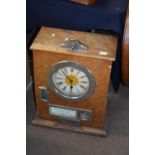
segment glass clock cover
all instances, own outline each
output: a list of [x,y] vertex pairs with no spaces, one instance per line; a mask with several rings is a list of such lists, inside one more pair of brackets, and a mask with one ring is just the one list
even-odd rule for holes
[[91,72],[82,65],[75,62],[67,61],[63,61],[61,62],[60,62],[51,67],[48,73],[48,85],[51,90],[59,97],[68,100],[73,100],[77,101],[82,100],[86,98],[91,95],[95,87],[95,80]]

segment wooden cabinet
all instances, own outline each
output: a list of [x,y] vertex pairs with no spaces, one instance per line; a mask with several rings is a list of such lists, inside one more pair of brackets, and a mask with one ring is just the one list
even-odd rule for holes
[[70,0],[70,1],[83,4],[88,5],[92,4],[96,2],[96,0]]
[[122,83],[127,86],[129,83],[129,12],[127,11],[126,19],[125,21],[125,25],[123,39],[122,53],[121,64],[121,71]]
[[[102,35],[91,33],[67,30],[52,28],[42,27],[30,48],[33,53],[34,81],[35,85],[36,109],[37,107],[36,117],[33,121],[33,124],[65,129],[81,132],[102,135],[106,133],[104,129],[105,125],[105,119],[107,108],[108,87],[109,83],[112,63],[115,59],[115,55],[117,44],[117,37],[109,35]],[[82,78],[82,74],[89,77],[85,77],[85,83],[83,80],[83,88],[80,84],[80,78]],[[63,47],[64,43],[68,43],[69,40],[72,47],[68,46]],[[85,97],[78,100],[78,95],[80,96],[81,93]],[[77,89],[70,93],[68,89],[74,89],[74,87]],[[87,89],[93,89],[91,93],[87,93]],[[49,77],[49,73],[52,69],[51,77]],[[63,81],[53,81],[56,79],[60,79]],[[50,82],[53,82],[52,89],[50,84]],[[63,82],[65,87],[66,88],[62,88]],[[72,69],[76,70],[72,73]],[[56,75],[60,73],[60,77]],[[67,61],[68,66],[65,65]],[[60,68],[55,68],[59,66]]]

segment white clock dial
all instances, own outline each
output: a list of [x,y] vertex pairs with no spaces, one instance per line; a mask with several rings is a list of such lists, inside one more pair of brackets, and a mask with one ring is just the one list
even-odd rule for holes
[[59,97],[63,97],[65,99],[76,100],[83,99],[91,94],[94,88],[95,84],[94,79],[90,72],[81,65],[73,62],[63,62],[56,64],[49,72],[48,79],[48,83],[51,90],[55,92]]
[[64,67],[60,69],[55,73],[54,73],[52,78],[54,83],[59,90],[63,93],[67,95],[73,96],[74,95],[82,95],[86,93],[88,91],[89,87],[89,80],[86,74],[80,70],[75,68],[76,67]]

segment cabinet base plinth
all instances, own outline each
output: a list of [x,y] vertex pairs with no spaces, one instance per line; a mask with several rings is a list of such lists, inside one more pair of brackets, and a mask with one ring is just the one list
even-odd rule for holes
[[37,125],[44,126],[52,128],[63,129],[71,131],[72,131],[88,134],[103,136],[106,136],[106,129],[101,129],[86,127],[73,127],[65,125],[60,124],[60,123],[48,120],[43,119],[38,117],[39,116],[35,116],[34,120],[32,122],[33,125]]

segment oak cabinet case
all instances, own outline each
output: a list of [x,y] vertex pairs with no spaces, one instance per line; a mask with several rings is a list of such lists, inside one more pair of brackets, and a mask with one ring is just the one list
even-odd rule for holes
[[75,131],[85,133],[100,135],[106,135],[105,127],[107,106],[108,88],[110,77],[112,63],[115,59],[115,55],[117,44],[117,37],[115,36],[75,31],[52,28],[42,27],[33,42],[30,48],[32,50],[33,54],[34,82],[36,106],[36,116],[33,121],[33,124]]

